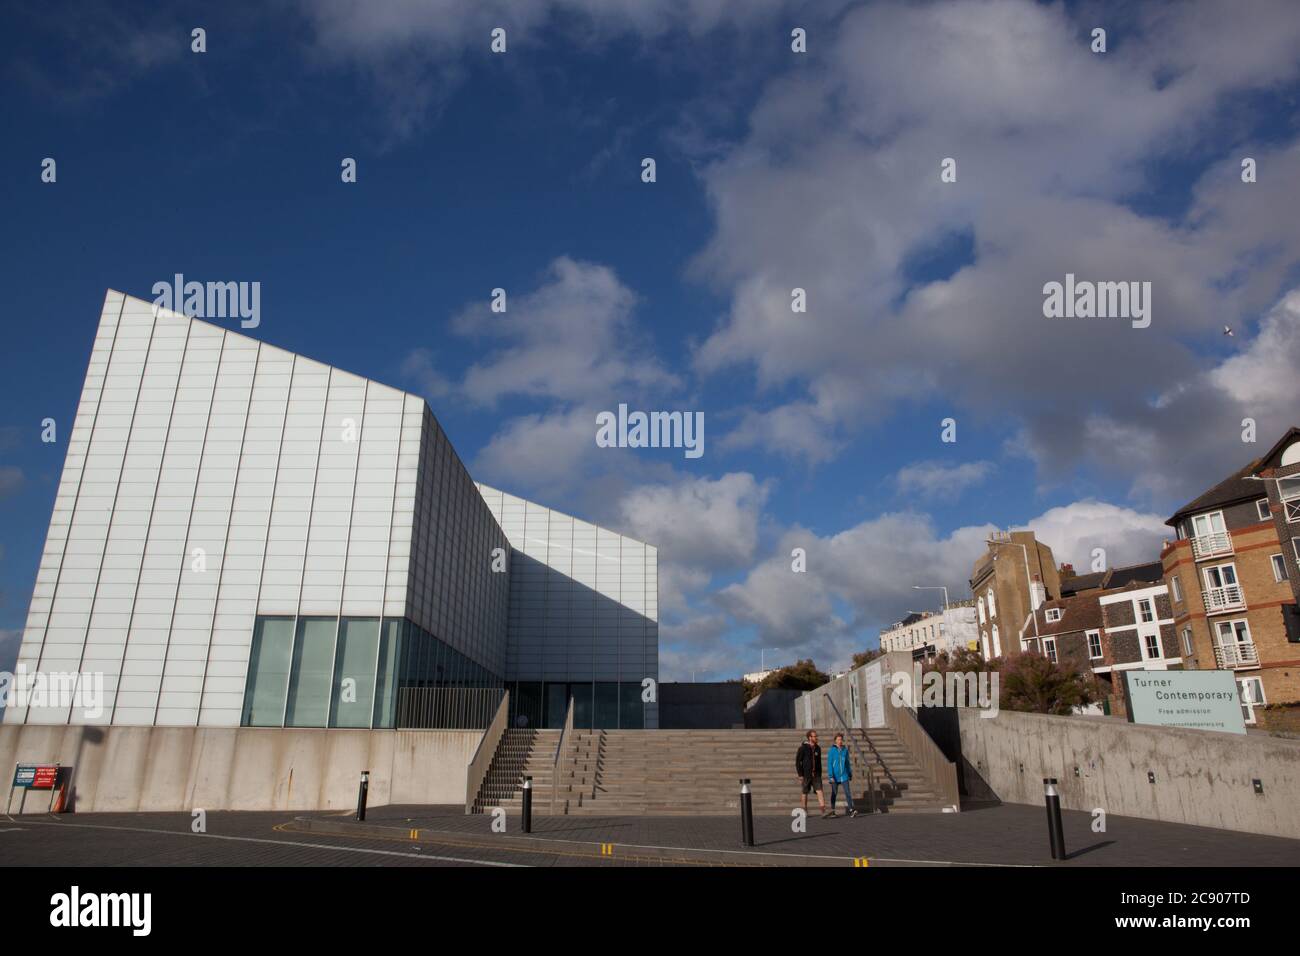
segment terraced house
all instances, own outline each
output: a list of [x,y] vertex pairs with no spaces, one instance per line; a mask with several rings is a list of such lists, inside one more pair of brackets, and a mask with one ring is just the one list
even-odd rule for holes
[[1105,712],[1121,716],[1127,712],[1119,673],[1126,670],[1182,670],[1184,649],[1177,638],[1173,610],[1159,564],[1098,572],[1098,580],[1122,579],[1126,582],[1115,588],[1087,588],[1046,603],[1034,612],[1036,620],[1027,619],[1021,630],[1021,647],[1045,655],[1050,661],[1065,663],[1081,670],[1090,670],[1098,677]]
[[1189,668],[1234,670],[1241,693],[1244,718],[1249,725],[1263,721],[1262,704],[1300,701],[1300,616],[1297,612],[1300,582],[1300,428],[1292,427],[1267,451],[1177,511],[1167,522],[1176,531],[1177,539],[1167,543],[1161,554],[1180,643],[1185,648]]

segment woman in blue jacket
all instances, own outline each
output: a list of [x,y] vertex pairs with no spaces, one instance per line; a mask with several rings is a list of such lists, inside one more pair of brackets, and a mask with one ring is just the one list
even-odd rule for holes
[[838,790],[843,786],[848,816],[854,817],[858,815],[853,802],[851,781],[852,774],[848,750],[842,734],[836,734],[833,745],[828,752],[828,770],[831,783],[831,805],[830,816],[834,817]]

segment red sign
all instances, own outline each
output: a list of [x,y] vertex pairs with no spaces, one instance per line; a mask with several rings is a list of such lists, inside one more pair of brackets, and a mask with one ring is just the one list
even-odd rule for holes
[[53,765],[40,765],[35,768],[35,772],[29,787],[31,789],[53,789],[56,783],[58,767]]

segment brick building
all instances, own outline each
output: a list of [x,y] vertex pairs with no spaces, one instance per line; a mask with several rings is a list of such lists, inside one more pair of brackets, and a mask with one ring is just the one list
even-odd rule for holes
[[1268,451],[1181,508],[1166,522],[1176,530],[1176,540],[1166,543],[1161,558],[1175,616],[1175,624],[1188,668],[1234,670],[1242,697],[1243,713],[1248,724],[1259,722],[1259,704],[1300,701],[1300,617],[1297,613],[1300,581],[1300,428],[1292,428]]
[[[1166,585],[1161,581],[1136,579],[1112,589],[1090,588],[1043,604],[1021,629],[1021,645],[1025,650],[1041,653],[1050,660],[1092,672],[1097,675],[1108,713],[1121,715],[1127,712],[1119,673],[1126,670],[1158,670],[1183,669],[1183,649],[1177,637],[1173,610]],[[1146,578],[1155,576],[1154,569],[1147,569]]]
[[977,638],[981,652],[987,660],[1019,651],[1018,634],[1021,625],[1028,620],[1032,609],[1041,606],[1043,602],[1061,598],[1061,584],[1050,546],[1037,541],[1033,531],[995,532],[988,540],[986,553],[975,562],[969,583],[976,605]]

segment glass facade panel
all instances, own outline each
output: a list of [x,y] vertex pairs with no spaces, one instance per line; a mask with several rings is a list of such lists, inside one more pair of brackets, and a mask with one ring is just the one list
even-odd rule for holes
[[264,727],[280,727],[283,720],[293,636],[294,619],[290,617],[258,617],[255,623],[241,724],[245,726]]
[[335,660],[330,717],[330,727],[369,728],[372,717],[374,697],[375,675],[380,625],[379,618],[344,618],[340,624]]
[[610,682],[596,682],[594,686],[594,722],[592,726],[596,728],[608,728],[615,729],[619,727],[619,684]]
[[285,712],[285,727],[325,727],[327,722],[335,639],[339,624],[338,619],[333,617],[300,617],[295,638],[287,708]]
[[625,682],[619,685],[619,717],[618,728],[623,729],[644,729],[644,711],[641,697],[642,689],[639,683]]
[[401,659],[403,621],[399,619],[385,619],[382,628],[377,668],[374,719],[373,726],[377,728],[391,728],[396,726],[396,715],[398,672],[398,663]]

